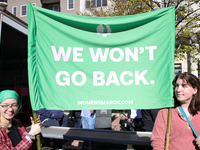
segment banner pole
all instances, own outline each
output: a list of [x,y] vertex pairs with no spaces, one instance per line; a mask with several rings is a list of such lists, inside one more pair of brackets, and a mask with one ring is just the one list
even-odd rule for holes
[[167,129],[166,137],[165,146],[165,150],[168,150],[169,144],[170,128],[171,122],[171,113],[172,111],[170,107],[168,111],[168,116]]
[[[41,145],[40,134],[38,134],[37,136],[36,134],[37,146],[37,150],[41,150]],[[36,125],[37,121],[37,113],[33,111],[33,116],[34,122]]]

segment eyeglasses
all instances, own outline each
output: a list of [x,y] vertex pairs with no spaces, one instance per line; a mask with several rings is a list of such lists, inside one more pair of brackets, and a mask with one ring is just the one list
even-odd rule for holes
[[13,108],[11,109],[15,110],[19,109],[19,105],[15,104],[11,105],[0,105],[2,108],[6,109]]

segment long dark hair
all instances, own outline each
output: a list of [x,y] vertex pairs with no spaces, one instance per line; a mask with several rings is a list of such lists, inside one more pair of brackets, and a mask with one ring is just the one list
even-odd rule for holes
[[[174,92],[175,90],[176,82],[178,78],[185,80],[189,86],[194,87],[192,88],[197,88],[197,92],[198,93],[194,94],[189,106],[190,113],[193,115],[197,114],[197,110],[198,112],[200,109],[200,83],[198,78],[194,75],[190,73],[186,72],[183,73],[179,74],[175,77],[175,78],[173,82],[174,88]],[[175,95],[175,91],[174,93],[175,107],[180,106],[180,102],[177,99]]]

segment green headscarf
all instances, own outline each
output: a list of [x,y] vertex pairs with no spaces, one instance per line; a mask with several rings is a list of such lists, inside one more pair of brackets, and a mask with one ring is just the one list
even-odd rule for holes
[[21,103],[20,98],[16,91],[12,90],[4,90],[0,92],[0,103],[5,100],[11,98],[16,99],[18,103],[20,109],[21,105]]

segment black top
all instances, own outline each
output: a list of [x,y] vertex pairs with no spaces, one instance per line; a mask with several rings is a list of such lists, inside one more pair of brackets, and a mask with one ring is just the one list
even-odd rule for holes
[[14,148],[22,139],[21,136],[17,127],[13,124],[12,125],[10,128],[7,129],[11,131],[9,132],[8,135],[12,142]]
[[142,115],[143,125],[143,129],[147,131],[152,131],[154,126],[154,123],[156,119],[159,109],[142,109],[141,111]]
[[74,117],[76,119],[77,118],[81,119],[81,110],[73,110],[75,111],[70,111],[71,118],[72,117]]

